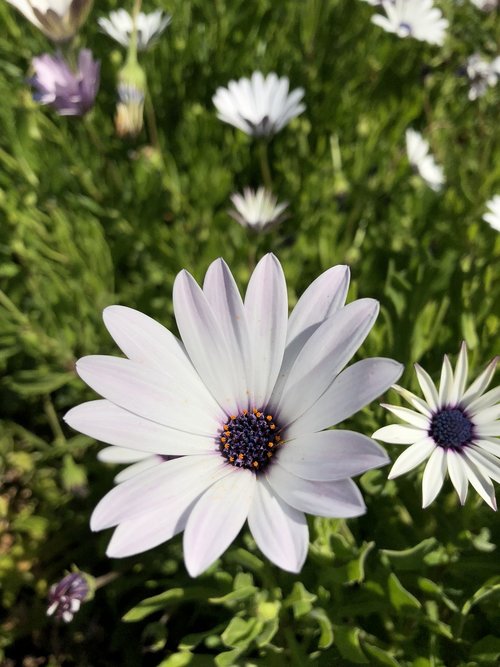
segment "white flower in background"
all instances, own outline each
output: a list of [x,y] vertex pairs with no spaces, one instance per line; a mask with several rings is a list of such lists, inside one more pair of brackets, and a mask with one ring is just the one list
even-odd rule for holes
[[372,22],[388,32],[394,33],[402,38],[410,37],[441,46],[444,42],[448,25],[448,21],[443,17],[440,10],[434,6],[433,0],[396,0],[392,2],[385,0],[381,4],[387,16],[377,14],[372,17]]
[[254,72],[251,78],[242,78],[237,81],[231,80],[228,84],[227,88],[219,87],[212,99],[221,120],[234,126],[254,137],[268,137],[277,133],[293,118],[305,111],[305,105],[300,102],[304,94],[304,89],[298,88],[289,93],[289,79],[285,77],[278,78],[275,73],[270,73],[265,78],[261,72]]
[[500,0],[470,0],[476,7],[482,11],[488,12],[492,11],[500,6]]
[[64,42],[73,38],[85,20],[93,4],[93,0],[6,0],[17,9],[34,25],[39,29],[50,39],[56,42]]
[[105,325],[128,358],[89,355],[77,363],[78,374],[105,399],[89,402],[72,409],[64,419],[75,429],[115,446],[173,458],[136,474],[110,491],[97,506],[90,521],[93,531],[117,526],[106,553],[113,557],[123,557],[145,551],[184,531],[184,560],[191,576],[199,575],[227,549],[247,520],[256,544],[271,561],[288,571],[300,571],[308,550],[308,528],[304,513],[330,517],[355,517],[366,511],[362,496],[350,477],[387,463],[386,451],[366,436],[347,430],[323,430],[344,420],[386,390],[400,375],[403,367],[391,359],[364,359],[343,370],[370,331],[378,312],[378,302],[363,298],[344,306],[350,276],[347,266],[331,267],[308,287],[288,318],[286,282],[278,259],[269,253],[258,264],[251,276],[244,301],[224,260],[210,264],[201,289],[188,272],[182,271],[175,280],[173,298],[175,315],[182,342],[160,324],[133,309],[113,305],[104,311]]
[[469,99],[473,101],[484,95],[487,91],[488,87],[494,87],[498,82],[500,75],[500,56],[491,61],[486,60],[476,53],[468,58],[466,64],[466,73],[471,85],[468,95]]
[[228,213],[243,226],[259,231],[267,229],[283,220],[283,212],[288,207],[288,202],[278,203],[277,197],[261,186],[255,191],[250,188],[244,188],[243,195],[236,193],[231,196],[231,200],[236,210]]
[[500,195],[495,195],[492,199],[487,202],[488,212],[483,216],[483,220],[487,222],[491,227],[497,231],[500,231]]
[[429,145],[427,141],[423,139],[421,134],[410,128],[406,132],[406,142],[408,159],[412,167],[421,177],[429,187],[435,191],[439,191],[445,183],[444,173],[442,167],[438,166],[435,161],[433,156],[429,153]]
[[[141,12],[137,15],[137,47],[139,51],[145,50],[159,38],[173,18],[159,9],[149,14]],[[98,22],[103,31],[124,47],[128,47],[133,26],[132,15],[124,9],[119,9],[110,13],[108,18],[100,17]]]
[[394,424],[380,429],[374,433],[373,437],[384,442],[410,446],[398,457],[389,475],[390,480],[411,470],[428,458],[422,479],[423,507],[427,507],[435,498],[442,487],[447,471],[463,505],[466,499],[469,481],[491,508],[496,509],[495,491],[491,480],[500,481],[500,392],[500,386],[483,394],[491,381],[496,368],[498,357],[493,359],[482,374],[466,389],[468,366],[466,346],[463,342],[454,373],[447,356],[445,356],[438,390],[429,375],[419,365],[415,365],[417,376],[425,400],[398,386],[393,387],[416,410],[390,405],[382,405],[404,421],[405,425]]

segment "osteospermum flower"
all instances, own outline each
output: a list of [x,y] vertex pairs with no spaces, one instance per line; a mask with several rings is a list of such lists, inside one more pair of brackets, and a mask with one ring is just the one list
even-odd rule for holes
[[342,370],[368,334],[378,313],[378,302],[363,298],[344,306],[349,280],[348,267],[336,266],[323,273],[304,293],[288,319],[286,282],[279,261],[270,253],[259,262],[252,275],[243,301],[227,265],[220,259],[210,265],[201,289],[188,272],[182,271],[175,280],[173,296],[175,316],[182,342],[151,318],[129,308],[114,306],[104,310],[104,323],[128,359],[93,355],[77,362],[77,373],[104,398],[73,408],[64,419],[77,430],[115,446],[178,458],[165,461],[119,484],[101,500],[90,519],[93,531],[117,526],[106,553],[118,558],[146,551],[184,530],[184,559],[189,573],[196,577],[226,550],[246,521],[260,550],[272,561],[288,571],[300,571],[308,550],[308,528],[304,513],[333,517],[354,517],[366,512],[362,496],[350,477],[388,462],[385,452],[368,437],[348,430],[323,430],[347,418],[386,389],[401,374],[402,366],[391,359],[366,359]]
[[284,218],[283,213],[288,206],[288,202],[278,203],[277,197],[261,186],[255,191],[250,188],[244,188],[243,195],[236,193],[231,196],[231,200],[236,210],[228,213],[243,226],[259,231],[269,228],[279,223]]
[[473,101],[483,96],[487,91],[488,87],[494,87],[498,82],[500,75],[500,57],[495,58],[493,61],[486,60],[476,53],[470,56],[467,60],[465,70],[470,83],[470,87],[468,95],[469,99]]
[[439,191],[445,183],[443,168],[437,165],[433,156],[429,152],[429,145],[427,141],[423,139],[421,134],[410,128],[406,132],[406,142],[408,159],[412,167],[421,177],[429,187],[435,191]]
[[377,14],[372,17],[372,22],[388,32],[394,33],[401,38],[413,37],[418,40],[440,45],[444,44],[448,22],[442,15],[440,10],[434,6],[433,0],[397,0],[393,1],[383,0],[381,4],[386,16]]
[[492,479],[500,482],[500,420],[500,386],[484,394],[494,374],[498,358],[494,358],[480,376],[466,389],[468,369],[466,346],[463,342],[454,373],[447,355],[444,359],[438,390],[429,375],[419,365],[415,365],[418,381],[424,395],[425,400],[398,386],[394,387],[416,410],[390,405],[383,406],[404,421],[405,425],[392,425],[384,427],[375,432],[373,437],[381,441],[409,446],[397,459],[389,475],[390,479],[397,477],[414,468],[428,458],[422,481],[423,507],[427,507],[441,490],[447,470],[462,505],[466,501],[469,481],[479,494],[492,508],[497,509]]
[[69,623],[80,608],[82,603],[89,597],[90,589],[87,579],[79,572],[74,572],[67,575],[59,582],[51,586],[49,590],[48,597],[49,605],[46,612],[48,616],[54,615],[58,620],[62,620]]
[[[137,37],[137,49],[141,52],[158,40],[173,18],[160,9],[148,14],[139,11],[136,19]],[[131,33],[133,28],[133,22],[131,14],[124,9],[119,9],[110,13],[108,18],[100,17],[98,22],[103,31],[120,44],[125,47],[129,46]]]
[[285,77],[278,78],[275,73],[271,73],[264,77],[260,71],[253,73],[251,78],[242,78],[237,81],[231,80],[226,88],[220,86],[212,99],[220,119],[240,129],[247,134],[256,137],[268,137],[277,133],[293,118],[305,111],[305,105],[300,102],[304,94],[304,89],[298,88],[289,93],[289,79]]
[[92,108],[99,86],[100,63],[94,60],[91,51],[83,48],[78,55],[78,68],[75,73],[61,55],[55,56],[48,54],[33,58],[32,64],[36,74],[30,79],[35,91],[33,95],[34,99],[42,104],[51,105],[61,115],[79,116],[84,114]]
[[56,42],[64,42],[73,38],[85,20],[93,4],[93,0],[6,0],[17,9],[34,25],[39,29],[50,39]]
[[484,214],[483,219],[485,221],[494,229],[497,231],[500,231],[500,195],[496,195],[491,199],[487,203],[488,212]]

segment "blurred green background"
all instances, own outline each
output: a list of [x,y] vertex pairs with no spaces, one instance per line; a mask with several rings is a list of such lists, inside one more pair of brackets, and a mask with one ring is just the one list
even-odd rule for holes
[[[368,507],[367,516],[349,521],[310,518],[311,548],[302,573],[294,577],[267,563],[246,530],[211,570],[193,581],[184,570],[180,537],[143,555],[114,562],[104,556],[110,533],[91,534],[88,523],[93,506],[112,485],[114,470],[96,461],[96,443],[66,428],[60,417],[71,407],[94,396],[74,374],[74,360],[85,354],[118,352],[100,320],[102,308],[115,302],[138,308],[174,330],[171,290],[176,273],[185,267],[199,280],[214,257],[224,256],[243,290],[255,260],[270,249],[278,255],[287,276],[290,306],[318,273],[337,263],[349,263],[353,275],[350,297],[371,296],[381,300],[381,315],[360,354],[393,357],[407,366],[401,384],[417,391],[412,364],[418,360],[437,381],[443,353],[455,355],[463,339],[469,344],[471,374],[477,374],[497,351],[500,325],[499,235],[481,220],[487,200],[500,191],[499,86],[474,104],[467,99],[468,83],[460,73],[466,58],[476,50],[495,57],[500,39],[498,13],[482,14],[469,3],[439,2],[450,23],[449,37],[443,49],[389,35],[370,23],[372,8],[359,0],[152,0],[143,4],[145,12],[161,7],[174,17],[158,45],[142,56],[158,126],[157,143],[146,129],[136,140],[121,140],[114,135],[115,79],[126,53],[98,29],[95,19],[120,5],[98,1],[79,37],[102,62],[102,82],[95,109],[84,118],[62,118],[32,101],[28,83],[31,58],[53,47],[5,2],[0,3],[0,456],[3,481],[0,494],[0,665],[7,667],[63,666],[96,667],[243,665],[370,665],[412,667],[496,666],[500,655],[499,520],[472,489],[462,509],[449,481],[430,509],[421,510],[420,471],[389,483],[386,469],[365,474],[360,482]],[[211,100],[217,86],[259,69],[289,76],[292,87],[303,86],[307,110],[271,141],[270,156],[275,195],[290,202],[290,217],[268,235],[253,236],[227,216],[230,193],[261,182],[255,142],[217,119]],[[96,577],[115,573],[67,626],[45,616],[47,589],[74,565]],[[436,195],[412,172],[406,157],[404,134],[409,125],[423,132],[446,175],[447,187]],[[348,426],[369,435],[387,419],[376,403],[351,419]],[[388,446],[392,459],[400,451]]]

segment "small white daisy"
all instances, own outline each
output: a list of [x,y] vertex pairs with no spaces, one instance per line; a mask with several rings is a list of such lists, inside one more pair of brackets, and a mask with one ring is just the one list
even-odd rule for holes
[[483,216],[483,220],[487,222],[493,229],[500,232],[500,195],[496,195],[491,199],[487,203],[488,212]]
[[454,373],[447,356],[445,356],[438,390],[429,375],[419,365],[415,365],[417,376],[425,400],[397,385],[393,387],[416,410],[390,405],[382,405],[404,421],[405,425],[394,424],[382,428],[375,432],[373,437],[384,442],[410,446],[397,459],[389,475],[390,480],[411,470],[428,458],[422,481],[423,507],[427,507],[435,499],[442,487],[447,470],[459,497],[461,504],[465,503],[469,482],[490,507],[496,510],[495,492],[491,480],[500,481],[500,386],[484,394],[494,375],[498,358],[494,358],[480,376],[466,389],[468,366],[466,346],[463,342]]
[[468,94],[469,99],[473,101],[483,96],[487,91],[488,87],[494,87],[498,82],[500,75],[500,56],[491,61],[486,60],[476,53],[468,58],[466,64],[466,73],[471,85]]
[[[172,17],[160,9],[148,14],[141,12],[137,15],[137,47],[139,51],[144,51],[158,39],[172,20]],[[119,9],[110,13],[108,18],[100,17],[98,22],[103,31],[107,33],[110,37],[125,47],[128,47],[133,26],[133,22],[131,14],[124,9]]]
[[500,6],[500,0],[470,0],[476,7],[482,11],[487,12],[492,11]]
[[300,102],[305,92],[301,87],[289,92],[289,79],[285,77],[278,78],[275,73],[271,73],[264,77],[262,73],[258,71],[253,73],[250,79],[242,78],[237,81],[231,80],[226,87],[219,87],[212,99],[221,120],[234,126],[254,137],[268,137],[277,133],[293,118],[305,111],[305,105]]
[[250,188],[244,188],[243,195],[236,193],[230,196],[235,209],[228,213],[243,226],[258,231],[262,231],[271,227],[282,221],[284,217],[283,212],[288,207],[288,202],[278,203],[277,197],[261,185],[256,191]]
[[355,517],[366,512],[362,496],[350,477],[387,463],[387,453],[369,437],[345,429],[324,430],[344,420],[386,390],[400,375],[403,367],[392,359],[364,359],[344,369],[371,329],[378,313],[378,302],[365,298],[344,305],[350,276],[347,266],[331,267],[308,287],[288,318],[286,281],[279,261],[269,253],[256,265],[243,300],[227,265],[220,259],[210,265],[201,289],[186,270],[177,275],[173,294],[175,316],[182,342],[160,324],[133,309],[117,306],[104,310],[104,324],[127,357],[90,356],[77,361],[77,372],[104,399],[85,403],[73,409],[64,417],[71,427],[117,447],[101,456],[123,460],[131,448],[147,455],[175,456],[123,480],[101,500],[90,519],[93,531],[117,526],[106,553],[117,558],[144,552],[184,531],[184,560],[191,576],[199,575],[227,549],[246,521],[259,548],[270,560],[287,571],[300,571],[308,551],[308,528],[304,513],[333,517]]
[[388,32],[394,33],[402,38],[412,37],[418,40],[441,46],[444,42],[448,25],[448,21],[443,17],[441,11],[433,5],[433,0],[395,0],[394,2],[383,0],[382,6],[387,16],[377,14],[372,17],[372,22]]
[[442,167],[436,164],[434,157],[429,152],[429,145],[427,141],[423,139],[421,134],[410,128],[406,132],[406,142],[408,159],[412,167],[421,177],[429,187],[435,191],[439,191],[443,187],[445,180]]
[[65,42],[72,39],[86,19],[91,9],[93,0],[6,0],[25,16],[30,22],[44,33],[47,37],[55,42]]

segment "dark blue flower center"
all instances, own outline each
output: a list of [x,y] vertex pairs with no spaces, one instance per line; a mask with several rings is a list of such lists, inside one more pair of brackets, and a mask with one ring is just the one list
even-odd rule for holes
[[238,415],[231,416],[223,426],[219,434],[219,450],[228,463],[237,467],[249,469],[255,472],[260,472],[268,465],[276,450],[282,443],[279,427],[275,423],[272,416],[261,410],[253,409],[252,411],[244,410]]
[[409,23],[405,22],[400,22],[399,27],[399,34],[401,37],[405,37],[411,35],[412,33],[412,27]]
[[460,408],[446,408],[435,414],[432,420],[429,433],[437,445],[446,448],[459,449],[471,442],[473,435],[473,425],[471,421]]

